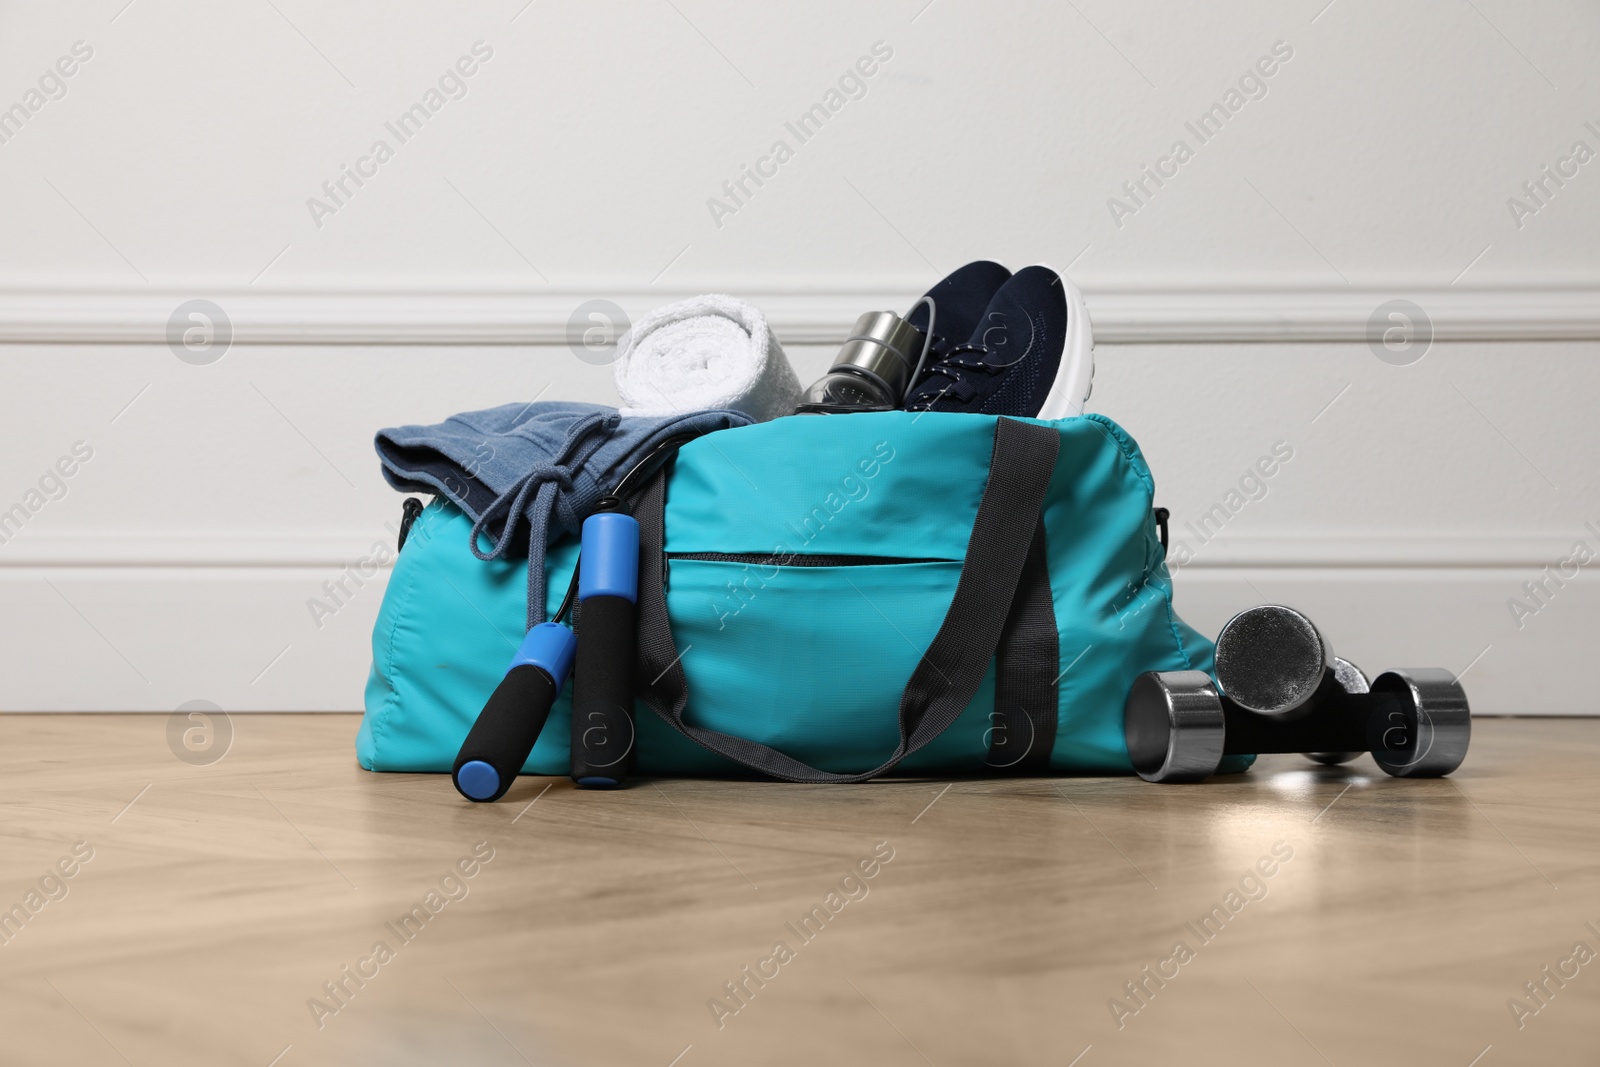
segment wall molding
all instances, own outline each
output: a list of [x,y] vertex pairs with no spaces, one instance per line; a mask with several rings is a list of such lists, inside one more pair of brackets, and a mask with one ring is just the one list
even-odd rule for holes
[[[633,316],[691,293],[681,289],[594,286],[582,289],[258,289],[253,287],[75,288],[0,288],[0,343],[165,344],[168,319],[179,305],[198,296],[214,301],[229,315],[235,344],[304,345],[533,345],[566,343],[569,317],[578,305],[602,292]],[[1549,341],[1600,340],[1600,283],[1543,287],[1482,287],[1422,286],[1397,283],[1289,288],[1258,285],[1200,288],[1133,286],[1095,288],[1085,293],[1098,342],[1108,344],[1280,342],[1358,342],[1365,339],[1370,316],[1380,304],[1397,297],[1411,300],[1427,312],[1436,341]],[[887,285],[873,288],[739,287],[740,295],[765,310],[780,340],[790,344],[837,344],[861,311],[879,307],[903,308],[915,301],[916,288]]]

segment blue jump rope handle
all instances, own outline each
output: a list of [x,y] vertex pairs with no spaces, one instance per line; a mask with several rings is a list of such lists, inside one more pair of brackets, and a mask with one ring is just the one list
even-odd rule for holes
[[508,790],[528,758],[569,673],[573,661],[576,639],[571,629],[558,623],[542,623],[529,630],[505,675],[475,721],[458,754],[451,773],[456,789],[465,797],[476,802],[496,801]]
[[639,556],[639,525],[632,516],[619,512],[601,512],[588,517],[583,524],[579,582],[579,639],[574,672],[573,710],[571,722],[571,777],[581,788],[617,788],[625,780],[634,746],[633,675],[636,642],[635,621]]

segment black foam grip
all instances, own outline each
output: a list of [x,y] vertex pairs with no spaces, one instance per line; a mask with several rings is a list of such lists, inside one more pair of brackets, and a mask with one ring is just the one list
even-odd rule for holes
[[460,790],[458,775],[463,765],[474,760],[485,762],[494,768],[499,777],[499,789],[492,796],[468,799],[487,801],[498,800],[509,788],[521,770],[545,724],[558,693],[549,675],[534,664],[521,664],[507,673],[488,700],[464,741],[452,769],[452,779]]
[[609,780],[618,784],[625,780],[634,745],[633,672],[635,657],[635,603],[623,597],[593,596],[582,602],[573,679],[573,703],[571,749],[571,775],[573,779]]

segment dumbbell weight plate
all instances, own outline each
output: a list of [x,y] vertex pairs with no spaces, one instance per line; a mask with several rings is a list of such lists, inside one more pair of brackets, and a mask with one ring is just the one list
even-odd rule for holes
[[[1415,668],[1386,672],[1373,682],[1372,692],[1394,694],[1415,710],[1409,722],[1384,728],[1373,748],[1374,759],[1385,772],[1395,777],[1435,777],[1447,775],[1459,767],[1465,757],[1470,741],[1471,725],[1469,705],[1463,689],[1449,671],[1436,668]],[[1414,731],[1416,740],[1409,748],[1389,749],[1382,742],[1393,730]]]
[[1238,613],[1223,626],[1216,641],[1215,668],[1220,689],[1237,705],[1259,714],[1276,717],[1292,717],[1304,706],[1322,682],[1326,668],[1331,665],[1328,645],[1313,623],[1301,613],[1281,605],[1261,605]]
[[1124,731],[1129,755],[1137,773],[1147,781],[1165,783],[1200,782],[1214,774],[1223,756],[1225,726],[1221,699],[1209,676],[1200,670],[1143,673],[1134,681],[1125,704]]
[[[1363,694],[1370,692],[1370,683],[1362,671],[1349,661],[1335,657],[1331,666],[1336,682],[1348,693]],[[1305,754],[1307,758],[1320,764],[1331,766],[1346,763],[1362,754],[1359,750],[1347,752],[1322,752]]]

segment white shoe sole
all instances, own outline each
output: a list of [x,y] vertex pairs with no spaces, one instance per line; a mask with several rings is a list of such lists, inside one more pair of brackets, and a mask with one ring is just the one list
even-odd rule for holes
[[1074,284],[1060,271],[1055,271],[1063,286],[1067,301],[1068,315],[1067,334],[1056,376],[1036,418],[1050,420],[1082,415],[1092,390],[1094,371],[1093,339],[1092,328],[1081,294]]

